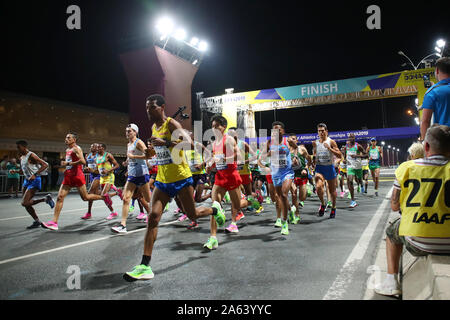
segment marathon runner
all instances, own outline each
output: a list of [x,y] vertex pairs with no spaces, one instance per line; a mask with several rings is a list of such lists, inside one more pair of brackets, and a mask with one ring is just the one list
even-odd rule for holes
[[350,192],[351,197],[351,201],[350,208],[354,208],[359,204],[355,201],[353,180],[356,179],[358,184],[362,184],[362,166],[361,162],[362,158],[366,157],[366,153],[361,145],[355,142],[355,135],[352,133],[350,133],[348,139],[345,151],[345,155],[347,163],[347,175],[348,188]]
[[[189,150],[193,144],[189,136],[178,121],[166,116],[165,111],[165,100],[163,96],[157,94],[149,96],[146,100],[146,107],[149,120],[153,122],[151,141],[157,156],[158,162],[158,172],[152,197],[151,212],[148,221],[147,229],[144,241],[144,253],[142,257],[141,263],[130,272],[126,272],[123,277],[127,281],[146,280],[154,278],[154,274],[150,266],[151,257],[158,230],[157,228],[163,212],[164,208],[171,198],[177,194],[187,214],[192,221],[196,221],[199,217],[213,215],[220,227],[223,226],[226,219],[219,202],[214,201],[211,208],[201,207],[195,208],[193,194],[194,190],[192,186],[193,181],[189,167],[185,160],[184,152],[180,147],[184,146]],[[183,137],[183,141],[172,141],[172,134],[181,134]],[[154,155],[148,148],[145,153],[148,158]]]
[[376,145],[377,141],[376,142],[376,138],[371,138],[370,142],[370,146],[367,148],[366,152],[369,156],[369,169],[371,173],[372,178],[374,182],[375,194],[375,196],[378,196],[379,177],[382,158],[382,152],[381,147]]
[[315,157],[315,183],[318,196],[321,202],[321,205],[319,209],[318,216],[323,216],[326,208],[324,197],[324,186],[326,181],[328,190],[330,194],[332,204],[332,208],[330,214],[330,218],[335,218],[336,212],[336,199],[337,195],[336,190],[336,173],[333,160],[335,156],[339,158],[342,156],[336,143],[336,142],[328,137],[328,130],[326,124],[320,122],[317,127],[319,138],[318,140],[312,142],[313,148],[313,153]]
[[[25,177],[23,185],[23,193],[21,205],[23,206],[34,220],[34,222],[26,229],[31,229],[39,227],[41,223],[33,206],[44,201],[53,209],[55,204],[49,193],[43,198],[32,200],[36,192],[41,190],[41,180],[40,173],[48,168],[48,164],[34,153],[28,150],[28,143],[23,140],[15,142],[20,155],[20,169]],[[16,171],[12,172],[16,174]]]
[[[88,194],[97,194],[97,195],[101,194],[100,187],[100,175],[98,171],[96,160],[98,151],[98,143],[93,143],[90,147],[90,153],[86,157],[86,161],[87,165],[84,169],[84,172],[90,174],[90,186]],[[88,201],[88,210],[86,214],[80,218],[86,220],[92,218],[92,211],[91,213],[93,201]]]
[[58,196],[54,210],[54,215],[53,220],[40,224],[45,228],[52,230],[58,230],[58,222],[65,198],[69,193],[72,188],[77,188],[80,195],[83,201],[89,201],[104,200],[107,205],[109,205],[111,200],[105,196],[94,194],[88,194],[86,187],[85,177],[81,166],[86,164],[83,154],[82,149],[76,144],[77,140],[77,134],[73,132],[69,132],[65,138],[65,144],[67,145],[65,161],[62,161],[61,165],[66,167],[64,174],[64,179],[59,190]]

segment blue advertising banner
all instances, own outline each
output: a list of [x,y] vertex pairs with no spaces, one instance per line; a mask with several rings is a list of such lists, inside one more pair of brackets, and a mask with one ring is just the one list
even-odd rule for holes
[[[346,141],[350,133],[354,134],[357,140],[369,140],[374,137],[379,141],[383,140],[398,139],[417,137],[420,135],[420,130],[419,126],[415,126],[411,127],[402,127],[388,128],[378,129],[356,130],[336,132],[329,132],[329,137],[337,142],[341,142]],[[309,134],[297,134],[298,140],[300,143],[307,144],[311,143],[319,138],[317,133],[311,133]],[[257,141],[258,143],[266,141],[268,137],[261,137],[259,138],[254,138],[246,139],[247,142],[251,143]]]

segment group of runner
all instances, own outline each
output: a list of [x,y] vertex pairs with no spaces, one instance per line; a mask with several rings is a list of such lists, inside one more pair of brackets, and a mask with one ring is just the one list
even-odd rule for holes
[[[224,230],[229,233],[239,233],[237,222],[244,217],[244,211],[251,210],[258,214],[263,211],[264,193],[267,201],[275,203],[277,215],[275,226],[281,228],[281,235],[289,235],[288,223],[297,224],[300,220],[300,208],[313,188],[321,202],[317,215],[322,216],[331,205],[330,218],[336,218],[337,185],[340,181],[342,198],[344,190],[343,179],[347,178],[347,184],[352,208],[356,207],[354,181],[360,185],[363,192],[367,192],[367,183],[363,186],[364,173],[362,162],[366,160],[375,184],[375,195],[378,196],[378,177],[382,154],[374,138],[366,150],[356,142],[354,135],[350,135],[346,146],[339,149],[336,142],[328,137],[328,128],[323,122],[317,125],[319,139],[313,142],[313,155],[309,154],[304,145],[298,145],[297,134],[291,134],[286,137],[284,124],[276,121],[272,125],[271,136],[256,149],[239,137],[237,128],[227,128],[227,119],[218,115],[213,117],[211,123],[214,136],[208,147],[193,140],[193,133],[183,129],[179,122],[165,114],[165,99],[160,95],[152,95],[146,99],[146,108],[149,119],[153,122],[151,137],[144,143],[139,137],[139,128],[134,124],[128,125],[125,133],[128,140],[127,151],[127,179],[123,191],[114,185],[114,172],[119,166],[111,153],[107,152],[104,144],[92,143],[90,152],[85,158],[81,149],[76,143],[77,136],[74,132],[66,135],[66,158],[62,165],[66,166],[65,176],[55,204],[50,195],[38,200],[32,200],[38,186],[39,174],[48,165],[36,155],[28,150],[25,141],[16,142],[21,156],[21,169],[25,176],[23,205],[35,220],[31,228],[40,226],[52,230],[58,230],[58,221],[64,200],[72,187],[77,188],[82,199],[88,202],[88,212],[81,218],[88,221],[92,216],[92,201],[103,200],[110,211],[108,221],[119,215],[114,209],[111,198],[116,195],[123,201],[121,222],[111,228],[112,233],[127,234],[126,224],[130,209],[137,200],[142,211],[137,218],[147,223],[142,260],[133,270],[124,274],[124,278],[129,281],[150,279],[154,277],[150,264],[154,243],[157,237],[158,225],[165,208],[173,198],[177,203],[180,221],[190,218],[189,228],[196,228],[201,217],[210,217],[210,235],[203,247],[209,250],[218,248],[217,230],[226,223],[223,201],[231,201],[231,223]],[[32,206],[45,200],[54,210],[53,220],[46,222],[40,222]],[[86,188],[85,173],[90,173],[91,184],[89,192]],[[195,205],[211,197],[211,206]],[[289,192],[292,196],[290,205]]]

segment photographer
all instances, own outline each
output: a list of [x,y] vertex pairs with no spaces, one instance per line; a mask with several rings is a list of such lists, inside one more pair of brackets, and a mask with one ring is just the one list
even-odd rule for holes
[[431,123],[432,116],[434,116],[434,123],[450,126],[450,57],[442,57],[436,61],[435,77],[439,81],[428,90],[425,94],[422,106],[423,110],[420,126],[421,140],[425,139],[425,134]]

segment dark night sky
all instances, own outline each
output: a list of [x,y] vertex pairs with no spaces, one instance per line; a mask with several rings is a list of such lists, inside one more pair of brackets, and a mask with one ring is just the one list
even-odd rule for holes
[[[150,44],[151,38],[151,26],[162,13],[168,13],[187,29],[190,35],[195,35],[208,41],[210,49],[193,81],[192,92],[203,91],[207,97],[223,94],[225,88],[233,87],[238,92],[342,79],[404,70],[401,64],[407,61],[396,53],[401,49],[416,63],[424,56],[434,51],[435,41],[439,38],[450,40],[448,12],[443,1],[428,1],[422,4],[409,1],[329,1],[257,1],[251,0],[229,1],[157,1],[141,0],[105,1],[95,0],[21,1],[4,1],[0,4],[1,58],[0,89],[113,110],[128,112],[128,85],[118,55],[127,50]],[[315,124],[319,121],[329,122],[330,131],[381,127],[380,101],[363,102],[280,111],[276,117],[298,133],[315,131]],[[403,111],[413,104],[414,98],[386,99],[389,126],[406,126],[414,123]],[[79,5],[82,13],[82,31],[69,31],[66,27],[66,8],[73,3]],[[381,7],[381,30],[368,30],[366,8],[373,3]],[[273,119],[273,111],[256,116],[256,123],[267,127]],[[301,111],[302,122],[295,121]]]

